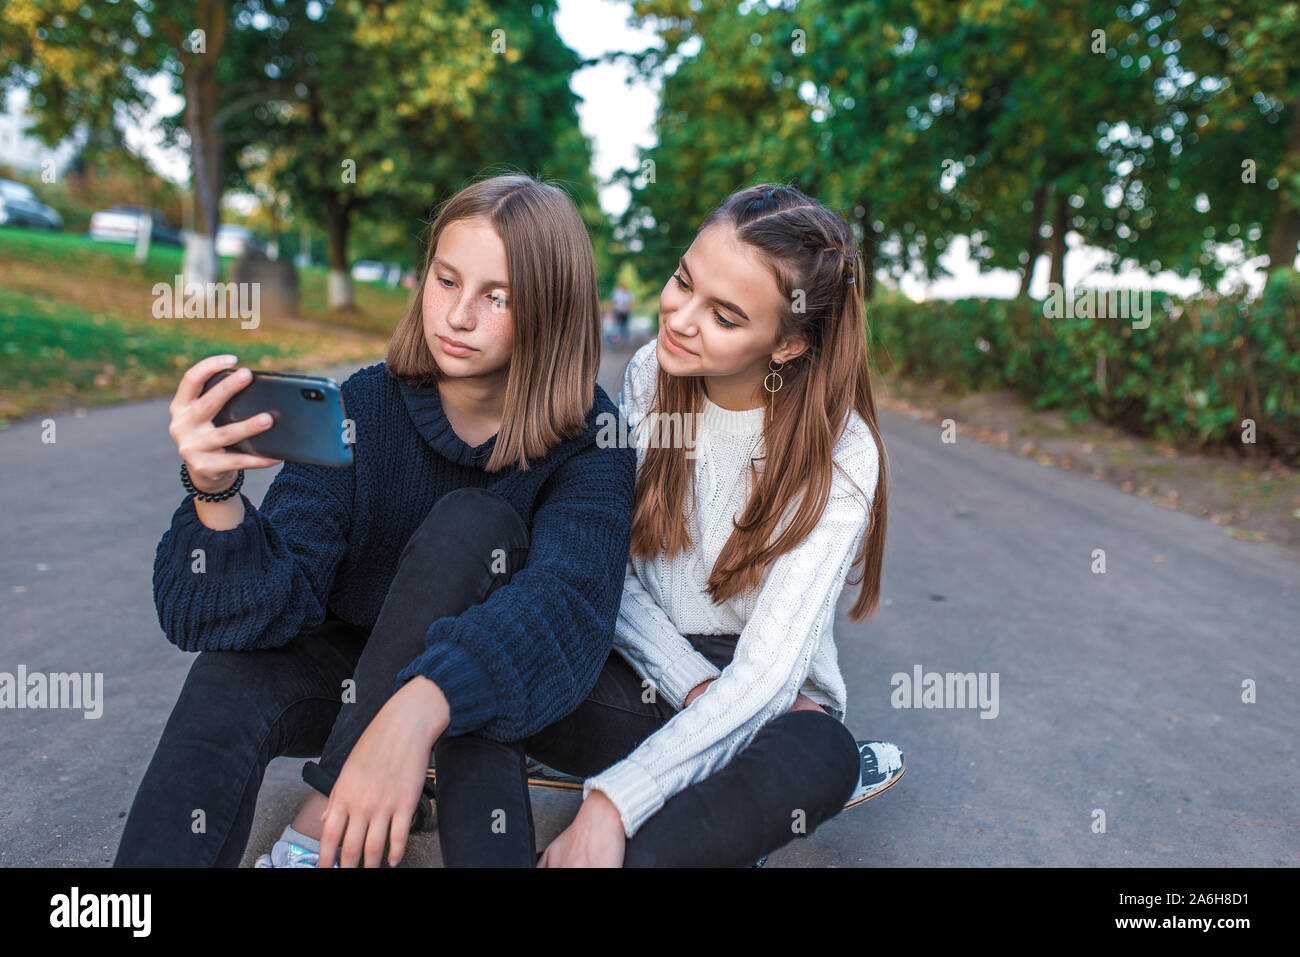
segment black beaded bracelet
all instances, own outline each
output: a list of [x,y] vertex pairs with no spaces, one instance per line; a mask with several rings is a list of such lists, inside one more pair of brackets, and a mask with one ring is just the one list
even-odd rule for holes
[[209,493],[201,491],[195,487],[188,472],[187,463],[182,463],[180,470],[181,480],[187,492],[191,493],[195,498],[207,502],[218,502],[226,500],[238,493],[244,481],[244,470],[239,470],[236,479],[231,487],[220,493]]

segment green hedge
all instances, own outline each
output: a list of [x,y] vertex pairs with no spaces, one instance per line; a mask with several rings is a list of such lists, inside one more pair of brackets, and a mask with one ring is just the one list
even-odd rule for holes
[[1148,328],[1135,328],[1128,318],[1048,318],[1045,301],[973,299],[950,301],[868,303],[869,343],[875,365],[891,374],[933,380],[959,392],[1009,387],[1035,407],[1064,409],[1078,417],[1089,416],[1133,432],[1187,446],[1242,445],[1242,419],[1254,419],[1258,448],[1300,464],[1300,276],[1290,269],[1276,272],[1253,303],[1240,296],[1180,300],[1161,293],[1152,293]]

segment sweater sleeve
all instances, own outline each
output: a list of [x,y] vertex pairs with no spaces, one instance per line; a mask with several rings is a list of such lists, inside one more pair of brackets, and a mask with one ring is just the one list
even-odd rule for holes
[[623,595],[615,630],[614,646],[629,663],[639,676],[652,682],[655,690],[677,710],[681,710],[686,696],[700,682],[719,676],[721,672],[682,635],[678,632],[665,611],[641,583],[630,561],[625,574]]
[[[641,678],[650,680],[657,690],[675,709],[680,710],[687,694],[700,682],[719,675],[720,671],[677,630],[666,612],[642,584],[630,560],[626,570],[623,595],[615,630],[614,645]],[[651,360],[656,344],[651,341],[636,352],[626,367],[623,386],[617,400],[621,416],[628,421],[639,423],[648,412],[656,387],[657,363]],[[637,444],[638,467],[643,460],[645,449]]]
[[805,679],[822,632],[833,620],[835,607],[869,518],[870,499],[863,501],[864,489],[875,489],[876,447],[868,438],[868,446],[857,442],[848,470],[857,488],[836,473],[828,503],[817,525],[802,543],[774,561],[765,579],[755,607],[738,640],[733,660],[698,698],[638,746],[627,758],[584,782],[584,798],[593,790],[602,790],[617,807],[629,838],[675,794],[715,772],[743,749],[766,723],[790,709]]
[[154,599],[160,625],[167,639],[185,651],[266,649],[285,645],[301,631],[324,621],[327,598],[346,550],[352,515],[354,470],[286,461],[266,492],[260,509],[240,492],[245,514],[238,527],[214,531],[199,520],[192,496],[185,496],[157,547],[153,575]]
[[551,488],[534,516],[526,565],[481,602],[458,615],[435,620],[426,633],[426,650],[397,675],[397,688],[418,674],[433,680],[448,697],[452,722],[444,733],[451,736],[477,732],[491,740],[512,741],[527,737],[576,709],[593,686],[609,654],[628,553],[636,461],[631,448],[591,448],[568,459],[548,482]]

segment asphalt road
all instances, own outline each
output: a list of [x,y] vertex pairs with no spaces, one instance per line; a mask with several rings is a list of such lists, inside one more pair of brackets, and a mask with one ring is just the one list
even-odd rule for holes
[[[1296,738],[1300,725],[1300,554],[1274,545],[1232,540],[1219,527],[1068,471],[1055,470],[963,437],[945,445],[935,424],[882,412],[891,486],[881,612],[862,625],[844,618],[856,590],[846,586],[835,630],[849,693],[849,724],[858,736],[892,740],[906,751],[908,770],[898,786],[774,854],[768,866],[1295,866],[1300,859]],[[0,433],[0,621],[0,672],[103,672],[103,714],[93,720],[74,710],[0,710],[0,865],[106,865],[113,859],[128,807],[192,659],[162,637],[151,598],[153,550],[181,498],[176,450],[167,434],[167,398],[54,416],[56,442],[44,442],[40,416]],[[979,708],[894,708],[892,676],[919,668],[925,672],[997,675],[997,717],[981,718]],[[297,759],[280,758],[268,770],[245,863],[270,846],[306,792]],[[578,803],[569,795],[540,794],[535,801],[539,849],[567,823]],[[437,864],[437,838],[416,835],[404,867]],[[627,352],[609,354],[600,381],[614,395]],[[275,472],[249,471],[244,491],[258,503]],[[361,364],[318,371],[342,379]],[[1095,572],[1096,549],[1105,550],[1105,573]],[[1255,703],[1242,701],[1246,681],[1255,685]]]

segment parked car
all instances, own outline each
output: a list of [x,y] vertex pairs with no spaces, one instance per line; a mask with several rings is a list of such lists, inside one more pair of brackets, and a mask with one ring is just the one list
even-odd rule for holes
[[247,249],[257,253],[265,253],[265,247],[250,230],[242,226],[229,224],[219,226],[216,238],[216,251],[218,256],[239,258]]
[[167,245],[183,246],[180,230],[166,222],[161,212],[157,210],[145,211],[136,206],[115,206],[92,214],[88,231],[89,239],[106,242],[133,243],[137,241],[144,217],[149,216],[152,220],[151,242]]
[[40,201],[35,192],[25,184],[7,179],[0,179],[0,224],[29,227],[44,230],[63,229],[63,222],[59,214],[53,209]]
[[398,264],[367,260],[360,260],[353,264],[351,275],[354,280],[365,282],[384,282],[394,288],[401,283],[403,276],[403,269]]

